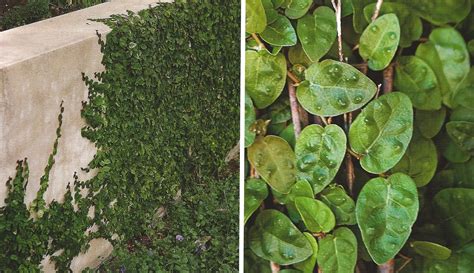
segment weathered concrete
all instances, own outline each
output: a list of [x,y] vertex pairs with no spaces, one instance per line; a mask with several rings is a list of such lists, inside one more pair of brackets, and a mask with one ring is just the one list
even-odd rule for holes
[[[55,165],[51,172],[49,187],[45,195],[45,201],[62,200],[68,182],[73,181],[72,176],[76,170],[82,179],[86,178],[80,171],[80,167],[85,167],[93,157],[95,150],[94,144],[81,137],[81,128],[85,125],[80,116],[81,102],[87,98],[87,89],[81,77],[81,72],[91,75],[95,72],[102,70],[101,55],[97,41],[96,30],[105,35],[111,30],[103,24],[87,20],[94,18],[105,18],[113,14],[124,13],[128,10],[136,11],[146,8],[151,4],[166,1],[148,0],[115,0],[115,1],[6,31],[0,33],[0,206],[4,205],[6,194],[5,181],[15,174],[16,160],[28,157],[30,176],[25,200],[28,204],[34,199],[39,188],[39,180],[44,170],[55,139],[55,131],[58,125],[59,105],[63,99],[65,108],[62,132]],[[104,240],[96,240],[88,253],[82,255],[74,260],[72,268],[77,272],[88,266],[98,266],[99,256],[106,257],[111,251],[111,245]],[[50,272],[52,267],[45,262],[45,270]]]

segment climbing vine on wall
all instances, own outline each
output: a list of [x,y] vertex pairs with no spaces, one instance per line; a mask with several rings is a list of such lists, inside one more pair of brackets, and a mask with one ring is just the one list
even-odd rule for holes
[[474,133],[473,112],[473,76],[470,57],[473,53],[472,11],[470,1],[426,1],[338,0],[325,1],[301,0],[246,0],[245,128],[246,156],[249,166],[245,187],[245,272],[252,272],[421,272],[470,272],[474,270],[474,231],[472,207],[474,182],[472,174]]
[[[135,14],[117,15],[102,21],[113,29],[105,42],[99,37],[105,70],[91,78],[83,76],[89,91],[89,97],[81,114],[88,124],[82,131],[83,136],[95,143],[98,152],[84,171],[98,171],[95,177],[86,181],[75,180],[62,203],[45,204],[42,195],[47,187],[47,174],[42,181],[38,197],[31,206],[35,210],[32,218],[23,202],[24,186],[28,178],[26,161],[19,162],[17,175],[11,182],[10,194],[0,216],[0,234],[7,239],[4,246],[8,251],[0,255],[0,261],[13,273],[21,267],[38,269],[39,261],[47,254],[63,249],[54,259],[59,272],[66,272],[73,257],[87,248],[87,243],[94,238],[107,238],[114,246],[112,257],[102,265],[100,270],[108,271],[127,270],[133,272],[142,270],[194,272],[224,270],[228,272],[237,270],[238,258],[238,168],[225,160],[228,151],[237,144],[239,137],[239,78],[240,55],[239,47],[240,1],[228,1],[207,0],[203,1],[181,1],[159,5]],[[15,230],[20,229],[37,236],[18,236]],[[96,229],[86,235],[85,231],[94,225]],[[93,217],[86,217],[89,209]],[[74,198],[75,208],[71,203]]]

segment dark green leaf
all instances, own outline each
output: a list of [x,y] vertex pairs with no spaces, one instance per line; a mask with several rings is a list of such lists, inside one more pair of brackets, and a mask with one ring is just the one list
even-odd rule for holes
[[320,248],[318,258],[318,264],[324,273],[343,273],[354,272],[357,258],[357,241],[355,236],[351,230],[345,227],[340,227],[331,234],[329,234],[320,240]]
[[421,17],[430,22],[436,25],[444,25],[448,23],[458,23],[462,21],[469,13],[471,9],[471,5],[470,0],[421,0],[417,1],[407,0],[400,0],[409,6],[417,12]]
[[286,17],[282,15],[278,15],[274,21],[268,25],[264,31],[259,35],[263,40],[273,46],[291,46],[296,44],[297,40],[296,32],[290,22]]
[[451,121],[446,124],[447,133],[450,136],[454,143],[458,145],[462,150],[474,155],[474,122],[460,121]]
[[251,127],[255,121],[256,117],[256,115],[252,100],[251,99],[246,92],[245,97],[245,147],[247,147],[251,145],[254,141],[256,133],[255,132],[251,130]]
[[312,232],[322,232],[326,233],[332,230],[335,226],[335,217],[329,207],[322,202],[318,200],[312,198],[304,197],[296,197],[294,200],[297,209],[307,229]]
[[244,225],[250,217],[254,212],[260,205],[263,200],[267,198],[268,194],[267,184],[262,180],[258,179],[250,179],[245,182],[244,205]]
[[438,110],[434,111],[430,111],[416,110],[415,113],[415,118],[414,122],[415,126],[424,137],[428,138],[432,138],[437,135],[443,126],[446,115],[446,109],[447,108],[443,107]]
[[313,2],[313,0],[292,0],[288,1],[284,1],[286,2],[285,10],[285,14],[288,18],[293,19],[297,19],[303,16],[307,13]]
[[425,257],[440,260],[444,260],[448,259],[451,255],[451,250],[448,248],[442,245],[436,243],[425,241],[415,241],[410,243],[410,245],[416,253]]
[[337,225],[352,225],[356,224],[355,209],[355,203],[353,199],[347,194],[342,186],[336,184],[332,184],[321,192],[320,197],[322,201],[330,208],[335,215]]
[[310,243],[313,251],[313,254],[307,259],[303,261],[293,265],[294,267],[304,273],[312,273],[314,269],[315,266],[318,253],[318,245],[316,240],[313,236],[312,234],[306,232],[302,233],[304,234]]

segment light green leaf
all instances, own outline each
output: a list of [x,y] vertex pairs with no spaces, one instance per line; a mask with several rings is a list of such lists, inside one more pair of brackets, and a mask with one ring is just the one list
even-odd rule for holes
[[251,164],[266,182],[275,190],[282,193],[288,193],[295,182],[295,154],[287,142],[283,139],[279,137],[270,135],[271,136],[261,137],[257,138],[253,145],[248,148],[248,158]]
[[465,76],[468,75],[470,68],[470,64],[469,57],[464,39],[454,28],[448,27],[434,29],[431,33],[428,42],[420,44],[416,51],[416,56],[424,60],[432,69],[435,73],[438,81],[443,99],[443,103],[450,107],[452,103],[452,98]]
[[437,110],[441,108],[442,99],[441,94],[435,73],[433,71],[428,64],[423,61],[422,59],[415,56],[403,56],[398,59],[398,65],[396,66],[394,84],[395,88],[409,96],[415,108],[423,110]]
[[425,241],[415,241],[410,243],[410,245],[416,253],[425,257],[440,260],[444,260],[448,259],[451,255],[451,250],[448,248],[442,245],[436,243]]
[[305,110],[315,115],[324,116],[335,116],[350,112],[360,108],[364,105],[375,95],[377,88],[371,80],[351,65],[332,60],[325,60],[320,63],[313,64],[305,71],[306,79],[297,87],[297,99]]
[[401,92],[393,92],[382,96],[368,104],[357,117],[350,128],[349,133],[349,141],[353,151],[361,155],[360,161],[362,168],[368,172],[377,174],[385,172],[397,164],[404,154],[411,139],[413,128],[413,109],[409,98]]
[[290,1],[286,1],[285,12],[285,14],[288,18],[293,19],[297,19],[303,16],[307,13],[313,2],[313,0],[292,0]]
[[294,200],[297,209],[307,229],[312,232],[322,232],[326,233],[332,230],[335,226],[335,217],[329,207],[322,202],[318,200],[312,198],[304,197],[296,197]]
[[438,164],[436,147],[431,139],[425,138],[419,134],[415,134],[410,143],[406,152],[400,161],[392,168],[392,172],[401,172],[410,176],[414,181],[418,187],[424,186],[430,182],[434,175]]
[[318,258],[318,264],[324,273],[343,273],[354,272],[357,258],[357,241],[355,236],[351,230],[345,227],[340,227],[333,232],[333,234],[329,234],[320,240],[320,248]]
[[449,121],[446,125],[447,132],[455,144],[457,144],[462,150],[474,155],[474,122],[460,121]]
[[400,27],[398,19],[396,15],[391,13],[379,17],[374,21],[365,29],[360,38],[359,48],[359,52],[362,58],[366,61],[368,60],[368,65],[370,69],[377,71],[382,70],[388,66],[395,55],[400,39]]
[[256,119],[256,115],[252,100],[251,99],[248,95],[249,94],[245,93],[245,147],[248,147],[254,142],[256,133],[250,129]]
[[296,44],[297,40],[296,33],[288,18],[279,14],[274,21],[268,25],[264,31],[259,35],[263,40],[273,46],[291,46]]
[[266,18],[264,7],[261,0],[246,0],[246,32],[251,33],[257,33],[262,32],[265,28],[267,23]]
[[307,259],[294,265],[292,266],[304,273],[312,273],[314,269],[316,262],[318,251],[318,245],[316,240],[313,236],[312,234],[306,232],[302,233],[304,234],[310,243],[313,251],[313,254]]
[[245,224],[250,217],[260,205],[263,200],[267,198],[268,194],[267,184],[263,180],[257,179],[250,179],[245,182],[244,203],[244,222]]
[[313,254],[310,242],[306,238],[291,221],[286,215],[276,210],[265,210],[259,214],[249,232],[249,244],[252,251],[258,256],[262,258],[276,263],[282,265],[287,265],[297,263],[305,260]]
[[303,197],[314,198],[314,194],[311,185],[307,181],[301,180],[303,181],[297,181],[292,187],[288,194],[283,194],[273,190],[272,191],[273,196],[278,203],[286,205],[290,219],[295,223],[300,222],[301,218],[295,206],[294,201],[295,197]]
[[248,50],[246,53],[245,78],[246,91],[250,96],[258,109],[264,108],[272,104],[280,95],[285,85],[286,79],[286,61],[284,55],[280,54],[273,56],[265,50],[262,50],[257,52]]
[[455,245],[462,245],[474,239],[474,193],[474,189],[460,188],[448,188],[441,191],[435,195],[434,199],[435,208],[446,233],[448,235],[448,239]]
[[418,13],[422,18],[436,25],[444,25],[448,23],[458,23],[462,21],[469,13],[471,9],[471,5],[470,0],[420,0],[416,1],[410,0],[398,0],[401,2],[405,3]]
[[[392,13],[396,14],[399,21],[401,31],[400,36],[400,47],[410,47],[413,41],[415,41],[419,39],[423,31],[421,19],[406,5],[401,3],[389,2],[384,2],[380,10],[379,15],[382,15]],[[371,22],[371,17],[373,16],[376,4],[374,3],[369,5],[364,8],[364,14],[367,22]]]
[[295,152],[297,163],[297,180],[307,180],[312,186],[315,194],[323,190],[334,178],[344,158],[346,150],[346,137],[343,129],[336,125],[329,125],[325,127],[313,124],[304,128],[297,140],[295,147]]
[[363,241],[370,255],[376,264],[380,264],[384,263],[395,256],[403,246],[410,235],[412,226],[416,219],[419,206],[416,185],[410,177],[402,173],[396,173],[386,178],[379,177],[370,180],[365,184],[359,195],[356,205],[356,213],[357,221],[361,231]]
[[322,191],[320,195],[322,202],[326,204],[332,211],[335,215],[337,225],[352,225],[356,224],[355,209],[355,203],[353,199],[349,196],[341,185],[332,184]]
[[433,111],[415,110],[415,118],[414,122],[415,126],[424,137],[428,138],[432,138],[436,136],[440,131],[444,123],[446,115],[446,109],[447,108],[443,107],[438,110]]
[[335,40],[337,35],[336,24],[336,19],[334,11],[328,7],[323,6],[316,9],[313,13],[313,15],[308,14],[298,20],[297,27],[297,32],[299,40],[301,41],[302,47],[311,61],[316,62],[328,52]]

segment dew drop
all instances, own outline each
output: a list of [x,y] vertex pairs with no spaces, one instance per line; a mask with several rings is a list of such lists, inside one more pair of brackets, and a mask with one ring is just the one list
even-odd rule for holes
[[370,30],[375,33],[376,32],[378,31],[378,27],[374,25],[374,26],[371,27]]
[[426,88],[429,90],[430,90],[436,87],[436,83],[434,81],[430,81],[426,84]]
[[316,105],[315,107],[316,111],[317,109],[318,111],[322,109],[322,106],[320,105]]
[[395,32],[391,32],[390,34],[389,32],[389,38],[393,40],[395,40],[397,38],[397,34]]
[[374,235],[376,231],[375,228],[371,227],[369,227],[368,229],[367,227],[366,233],[369,235]]
[[336,167],[337,164],[336,163],[334,160],[330,160],[327,165],[329,168],[333,168]]
[[392,49],[391,48],[387,48],[386,50],[385,48],[386,53],[391,53],[392,51]]
[[317,147],[318,142],[317,139],[313,138],[310,138],[307,143],[307,148],[311,150],[312,150]]
[[454,54],[455,54],[454,56],[454,60],[457,62],[462,62],[464,61],[466,57],[464,53],[460,50],[459,49],[455,49]]
[[332,201],[333,201],[334,204],[338,206],[342,205],[345,201],[346,202],[347,199],[343,196],[335,196]]
[[353,100],[354,103],[361,103],[363,99],[363,96],[361,95],[356,95]]

